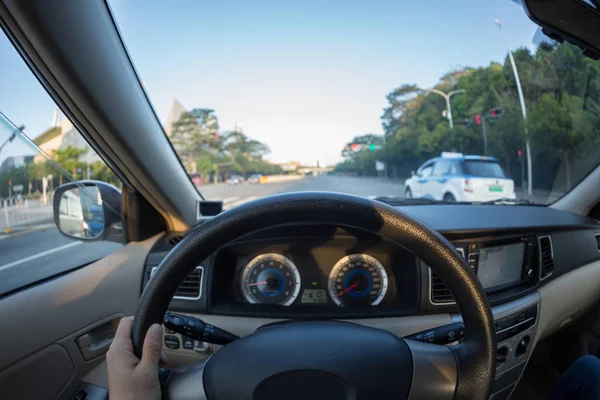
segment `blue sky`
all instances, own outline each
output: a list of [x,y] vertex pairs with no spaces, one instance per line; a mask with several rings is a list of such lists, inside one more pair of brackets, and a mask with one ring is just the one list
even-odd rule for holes
[[[162,1],[111,0],[111,6],[126,44],[161,121],[166,119],[172,101],[176,97],[186,108],[205,107],[215,109],[222,129],[226,130],[240,124],[246,134],[269,145],[272,150],[270,158],[276,161],[298,160],[312,165],[318,160],[323,164],[336,162],[344,144],[354,136],[369,132],[382,133],[380,120],[387,93],[403,83],[415,83],[424,88],[431,87],[448,71],[463,66],[486,66],[492,61],[504,61],[506,51],[494,19],[501,19],[513,49],[524,46],[532,48],[531,40],[536,28],[519,5],[510,0],[416,1],[247,1]],[[16,123],[27,125],[26,133],[33,137],[51,124],[54,105],[4,37],[0,37],[0,110]],[[6,133],[0,126],[0,142]],[[23,151],[15,144],[14,152]],[[8,155],[8,147],[0,157]]]

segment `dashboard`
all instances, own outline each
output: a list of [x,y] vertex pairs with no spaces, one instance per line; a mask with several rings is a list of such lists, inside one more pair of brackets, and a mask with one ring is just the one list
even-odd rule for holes
[[[218,250],[206,260],[200,260],[191,281],[183,283],[172,303],[172,308],[179,311],[235,316],[282,318],[364,318],[424,315],[459,311],[445,283],[408,249],[377,234],[352,228],[307,223],[264,230],[245,237]],[[517,299],[535,291],[552,280],[580,266],[600,259],[598,240],[600,229],[598,221],[545,207],[523,206],[505,206],[425,205],[398,207],[420,219],[444,235],[466,259],[469,265],[484,287],[493,306]],[[181,237],[174,235],[158,240],[148,258],[144,282]],[[197,292],[186,293],[186,288],[197,285]]]
[[[181,285],[168,310],[194,315],[240,336],[247,335],[266,325],[291,320],[337,319],[384,329],[400,337],[443,345],[453,345],[465,335],[460,312],[447,285],[434,271],[408,249],[377,234],[347,227],[307,223],[264,230],[242,238],[218,250],[205,260],[198,260],[196,267]],[[584,313],[597,302],[600,290],[600,224],[595,220],[546,207],[524,206],[468,206],[456,204],[398,207],[444,235],[465,259],[468,267],[484,287],[494,315],[497,343],[496,374],[491,397],[496,400],[508,398],[521,376],[538,340],[562,329]],[[196,357],[206,357],[220,348],[167,332],[165,338],[169,359],[185,363]],[[158,239],[148,257],[141,289],[164,257],[181,239],[182,235],[169,235]]]

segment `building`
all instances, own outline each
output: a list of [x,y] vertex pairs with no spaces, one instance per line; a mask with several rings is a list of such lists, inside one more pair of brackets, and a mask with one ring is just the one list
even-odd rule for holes
[[0,166],[0,173],[6,172],[12,170],[10,169],[26,166],[34,160],[34,156],[26,155],[28,156],[10,156],[3,160]]
[[170,109],[169,113],[165,122],[164,127],[165,132],[170,139],[172,130],[172,124],[177,121],[186,110],[184,106],[176,99],[174,99]]
[[[89,150],[80,156],[79,161],[84,163],[91,164],[101,160],[101,159],[76,129],[68,118],[61,118],[59,114],[55,113],[53,120],[53,126],[32,140],[43,150],[43,152],[51,156],[55,150],[62,150],[70,147],[84,149]],[[34,161],[37,163],[45,161],[47,159],[45,155],[41,153],[35,156]]]

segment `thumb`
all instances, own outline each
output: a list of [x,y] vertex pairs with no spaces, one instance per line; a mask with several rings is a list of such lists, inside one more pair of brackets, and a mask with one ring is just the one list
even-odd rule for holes
[[142,358],[140,364],[145,367],[152,368],[158,368],[160,357],[161,357],[162,347],[163,330],[159,324],[153,324],[148,331],[144,341],[143,349],[142,354]]

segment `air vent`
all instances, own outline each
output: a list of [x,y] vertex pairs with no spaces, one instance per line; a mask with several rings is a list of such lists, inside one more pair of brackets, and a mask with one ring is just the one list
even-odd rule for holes
[[444,281],[435,273],[431,271],[431,302],[435,304],[447,304],[454,303],[454,299],[450,291]]
[[598,234],[595,234],[595,238],[597,247],[597,249],[600,253],[600,233],[596,233]]
[[[452,304],[455,302],[453,297],[449,289],[441,277],[434,272],[430,270],[430,299],[431,303],[436,304]],[[457,251],[464,257],[464,248],[457,248]]]
[[174,246],[178,244],[183,238],[183,236],[182,236],[176,235],[178,236],[173,236],[170,238],[169,239],[168,243]]
[[541,279],[547,278],[551,275],[554,270],[553,248],[551,238],[550,236],[543,236],[539,238],[540,251],[541,275]]
[[[198,267],[185,278],[177,290],[173,298],[175,299],[188,300],[198,300],[201,296],[201,287],[203,272],[203,267]],[[153,267],[151,273],[152,275],[158,267]]]

